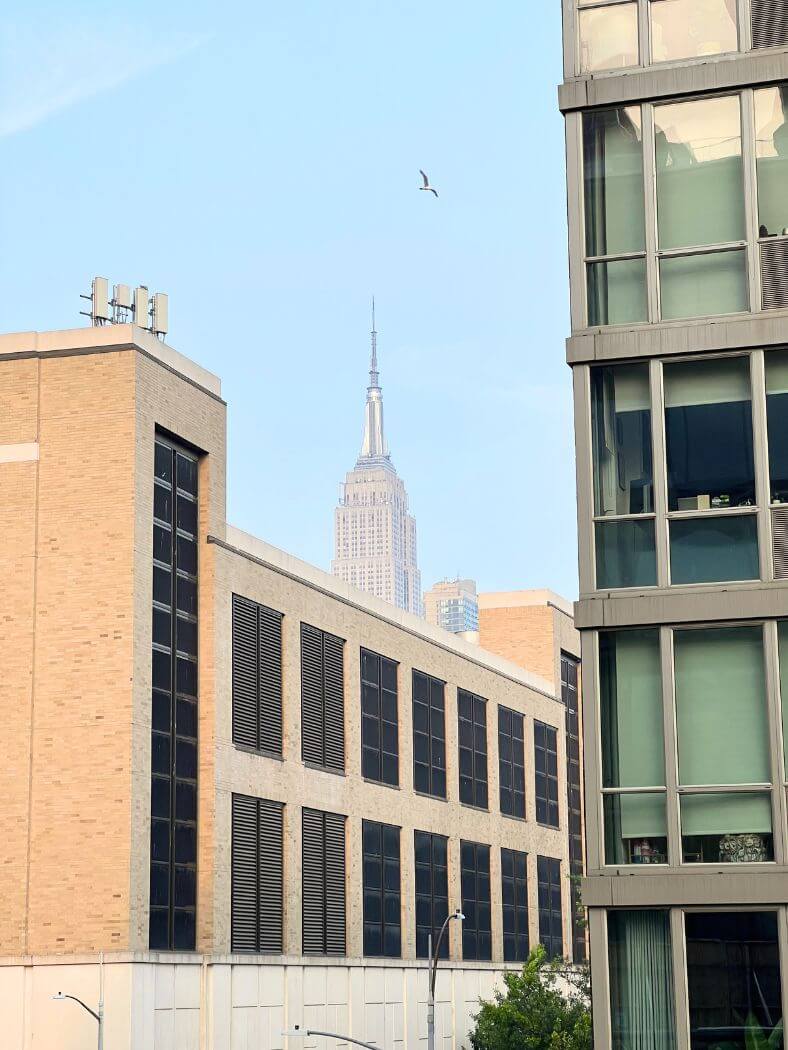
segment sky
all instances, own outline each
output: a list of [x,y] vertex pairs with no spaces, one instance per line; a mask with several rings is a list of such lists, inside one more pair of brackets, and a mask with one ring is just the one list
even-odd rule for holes
[[[78,327],[92,275],[170,293],[170,345],[220,375],[228,408],[228,515],[230,522],[326,569],[332,554],[333,508],[360,447],[368,363],[371,296],[375,296],[387,438],[418,524],[419,560],[425,589],[440,577],[472,577],[483,591],[549,587],[573,599],[577,592],[571,381],[563,343],[569,331],[563,129],[555,94],[561,74],[560,2],[433,0],[290,0],[286,3],[136,0],[135,5],[31,0],[6,7],[0,26],[0,332]],[[440,198],[418,191],[420,167],[428,172]]]

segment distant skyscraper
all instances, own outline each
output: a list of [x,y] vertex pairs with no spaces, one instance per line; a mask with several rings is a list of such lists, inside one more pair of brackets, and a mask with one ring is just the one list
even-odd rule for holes
[[425,616],[428,622],[454,633],[477,632],[479,628],[479,611],[475,581],[470,579],[458,579],[439,581],[424,596]]
[[406,490],[392,463],[384,434],[382,392],[379,384],[374,305],[373,300],[370,377],[366,400],[364,428],[361,451],[354,468],[346,476],[339,505],[335,510],[333,575],[398,607],[421,616],[422,610],[420,573],[417,564],[415,518],[409,514]]

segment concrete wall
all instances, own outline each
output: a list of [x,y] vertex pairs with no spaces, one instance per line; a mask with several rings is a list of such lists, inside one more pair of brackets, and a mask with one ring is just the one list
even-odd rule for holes
[[[319,960],[296,959],[263,965],[234,957],[173,956],[171,961],[154,962],[131,956],[110,956],[104,964],[105,1050],[283,1050],[287,1047],[337,1050],[350,1044],[320,1038],[284,1039],[281,1031],[294,1025],[339,1031],[376,1044],[382,1050],[411,1050],[426,1046],[427,966],[399,961],[371,965],[355,960],[325,965]],[[0,1014],[3,1018],[2,1050],[82,1050],[95,1045],[97,1024],[76,1002],[51,1000],[58,991],[77,996],[95,1010],[99,996],[100,969],[96,958],[77,957],[68,961],[27,959],[0,964]],[[480,998],[490,998],[503,972],[483,963],[459,968],[443,962],[439,971],[436,992],[436,1046],[441,1050],[459,1050],[470,1045],[467,1038]]]

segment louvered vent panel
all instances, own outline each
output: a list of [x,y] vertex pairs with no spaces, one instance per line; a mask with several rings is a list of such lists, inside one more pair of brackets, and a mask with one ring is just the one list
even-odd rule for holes
[[326,914],[326,930],[325,951],[327,955],[340,956],[346,954],[346,913],[345,890],[346,875],[345,838],[345,817],[337,814],[325,813],[325,855],[326,859],[325,882]]
[[302,813],[302,936],[303,954],[308,955],[325,955],[325,915],[326,899],[325,876],[325,843],[324,814],[319,811],[303,808]]
[[774,575],[776,579],[788,579],[788,506],[772,510],[772,538]]
[[258,897],[257,860],[257,800],[246,796],[232,795],[231,879],[231,931],[232,951],[253,952],[257,950],[257,901]]
[[323,721],[324,717],[323,682],[322,631],[303,623],[301,627],[301,674],[302,696],[302,760],[322,765],[324,761]]
[[276,611],[260,606],[259,611],[259,711],[258,747],[282,755],[282,615]]
[[257,665],[258,661],[257,642],[257,606],[252,602],[234,593],[232,600],[232,714],[234,742],[251,747],[257,747]]
[[343,771],[345,762],[344,721],[344,685],[343,640],[330,634],[324,634],[324,706],[325,728],[324,733],[325,745],[324,764],[329,768]]
[[751,0],[752,10],[752,25],[753,47],[757,49],[784,46],[788,46],[788,0]]
[[769,241],[761,244],[760,249],[762,292],[762,310],[788,309],[788,238]]
[[259,893],[258,904],[258,951],[262,953],[280,954],[283,949],[283,804],[260,798],[257,802],[259,815],[258,836]]

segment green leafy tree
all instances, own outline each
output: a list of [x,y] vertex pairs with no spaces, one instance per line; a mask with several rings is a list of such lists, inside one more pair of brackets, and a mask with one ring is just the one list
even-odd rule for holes
[[560,960],[548,961],[543,947],[539,945],[533,949],[520,972],[510,971],[504,975],[505,990],[496,992],[493,1001],[482,1001],[471,1040],[472,1050],[591,1050],[593,1043],[587,972],[570,970]]

